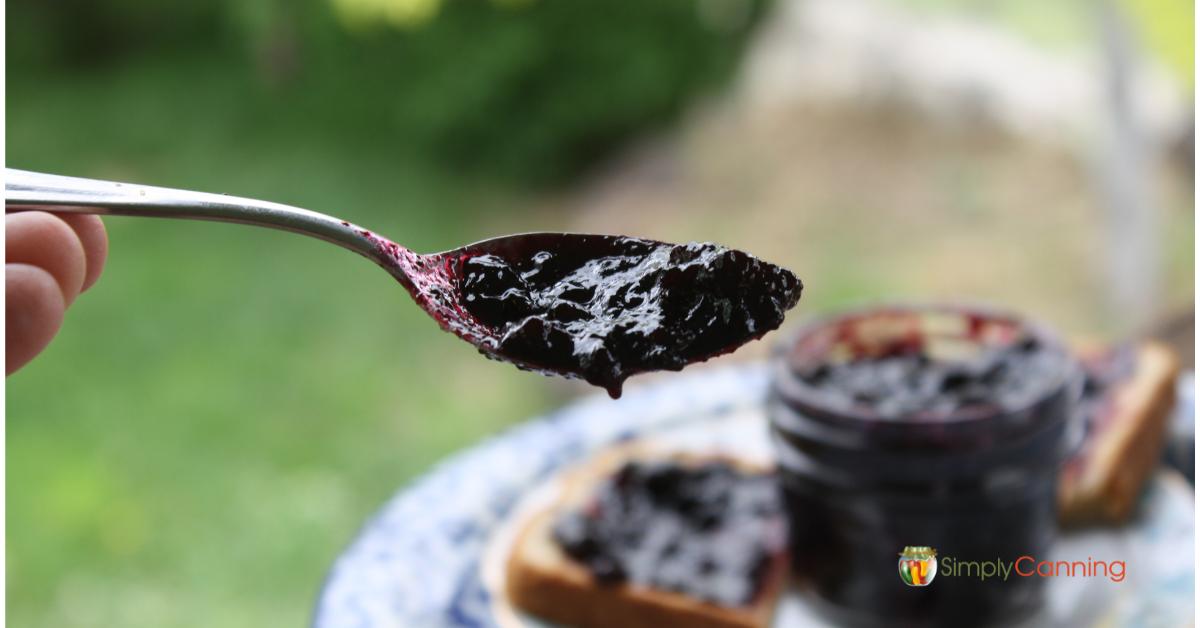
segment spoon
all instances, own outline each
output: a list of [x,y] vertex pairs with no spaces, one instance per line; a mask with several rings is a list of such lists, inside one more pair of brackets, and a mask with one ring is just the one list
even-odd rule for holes
[[651,370],[678,370],[687,364],[725,353],[776,328],[799,299],[803,284],[791,272],[744,253],[711,244],[678,245],[621,236],[556,233],[530,233],[497,237],[440,253],[418,254],[375,233],[344,220],[300,208],[255,199],[6,169],[5,192],[6,212],[40,210],[55,212],[211,220],[273,228],[315,237],[358,253],[388,271],[443,329],[474,345],[482,354],[529,370],[581,378],[606,388],[615,399],[628,375]]

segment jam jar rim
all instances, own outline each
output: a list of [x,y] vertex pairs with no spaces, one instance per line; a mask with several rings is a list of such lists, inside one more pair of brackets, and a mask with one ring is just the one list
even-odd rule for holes
[[[938,426],[942,428],[962,429],[1008,416],[1026,414],[1064,389],[1071,387],[1079,371],[1077,363],[1063,341],[1048,326],[1000,307],[980,303],[935,301],[925,302],[902,301],[865,305],[837,313],[819,317],[802,325],[774,348],[772,358],[771,385],[780,402],[830,425],[856,426],[877,425],[904,427]],[[1053,376],[1042,383],[1042,389],[1025,403],[1017,407],[1005,408],[981,404],[939,415],[916,415],[897,418],[885,417],[861,405],[834,408],[830,406],[822,390],[805,382],[797,374],[790,360],[791,352],[801,338],[842,322],[886,313],[919,315],[924,313],[964,315],[1012,322],[1020,329],[1037,338],[1041,345],[1054,351],[1061,358]],[[785,377],[791,391],[784,391],[779,381]]]

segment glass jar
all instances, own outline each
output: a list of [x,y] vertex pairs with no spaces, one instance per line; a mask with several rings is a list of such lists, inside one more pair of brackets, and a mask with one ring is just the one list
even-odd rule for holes
[[[772,438],[789,515],[796,571],[824,611],[841,625],[979,625],[1017,619],[1039,608],[1044,579],[1017,575],[981,577],[984,562],[1013,562],[1022,556],[1044,557],[1056,534],[1056,491],[1059,469],[1083,436],[1077,405],[1082,385],[1081,371],[1063,343],[1049,331],[1013,315],[980,308],[932,305],[878,307],[838,316],[803,328],[774,358],[769,406]],[[946,397],[909,397],[897,410],[895,387],[883,386],[850,394],[817,376],[836,368],[898,356],[920,362],[902,374],[949,386],[946,366],[978,364],[980,356],[1023,350],[1004,377],[978,376],[971,398],[948,404]],[[897,557],[911,546],[926,546],[937,554],[937,579],[915,587],[896,574]]]

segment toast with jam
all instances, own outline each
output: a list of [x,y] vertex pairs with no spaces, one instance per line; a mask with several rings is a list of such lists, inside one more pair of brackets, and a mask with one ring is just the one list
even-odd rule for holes
[[768,626],[788,573],[787,531],[775,476],[764,469],[726,458],[644,457],[600,457],[566,478],[558,502],[532,516],[519,532],[507,564],[507,594],[515,607],[557,624],[582,628],[620,626],[627,628],[683,626],[706,628],[747,628]]
[[1168,420],[1174,402],[1175,384],[1179,371],[1179,361],[1169,348],[1155,342],[1143,342],[1098,352],[1083,351],[1081,358],[1086,375],[1082,407],[1087,417],[1087,434],[1079,451],[1065,466],[1060,477],[1059,492],[1059,518],[1066,525],[1121,523],[1131,516],[1141,489],[1161,460]]

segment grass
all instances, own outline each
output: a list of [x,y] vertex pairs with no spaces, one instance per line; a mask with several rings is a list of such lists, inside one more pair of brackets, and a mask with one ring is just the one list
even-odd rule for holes
[[[8,380],[8,621],[20,626],[251,626],[304,624],[327,566],[368,515],[395,489],[443,456],[562,400],[562,387],[479,358],[471,348],[437,330],[390,277],[363,259],[322,243],[286,234],[218,224],[110,218],[111,255],[102,281],[74,305],[58,338],[42,356]],[[346,144],[334,134],[255,123],[238,103],[239,81],[221,73],[219,63],[198,61],[181,68],[177,61],[138,65],[100,76],[42,78],[34,85],[10,84],[8,106],[9,166],[220,191],[289,202],[345,216],[422,250],[439,250],[478,238],[476,204],[494,208],[506,201],[477,194],[382,149]]]

